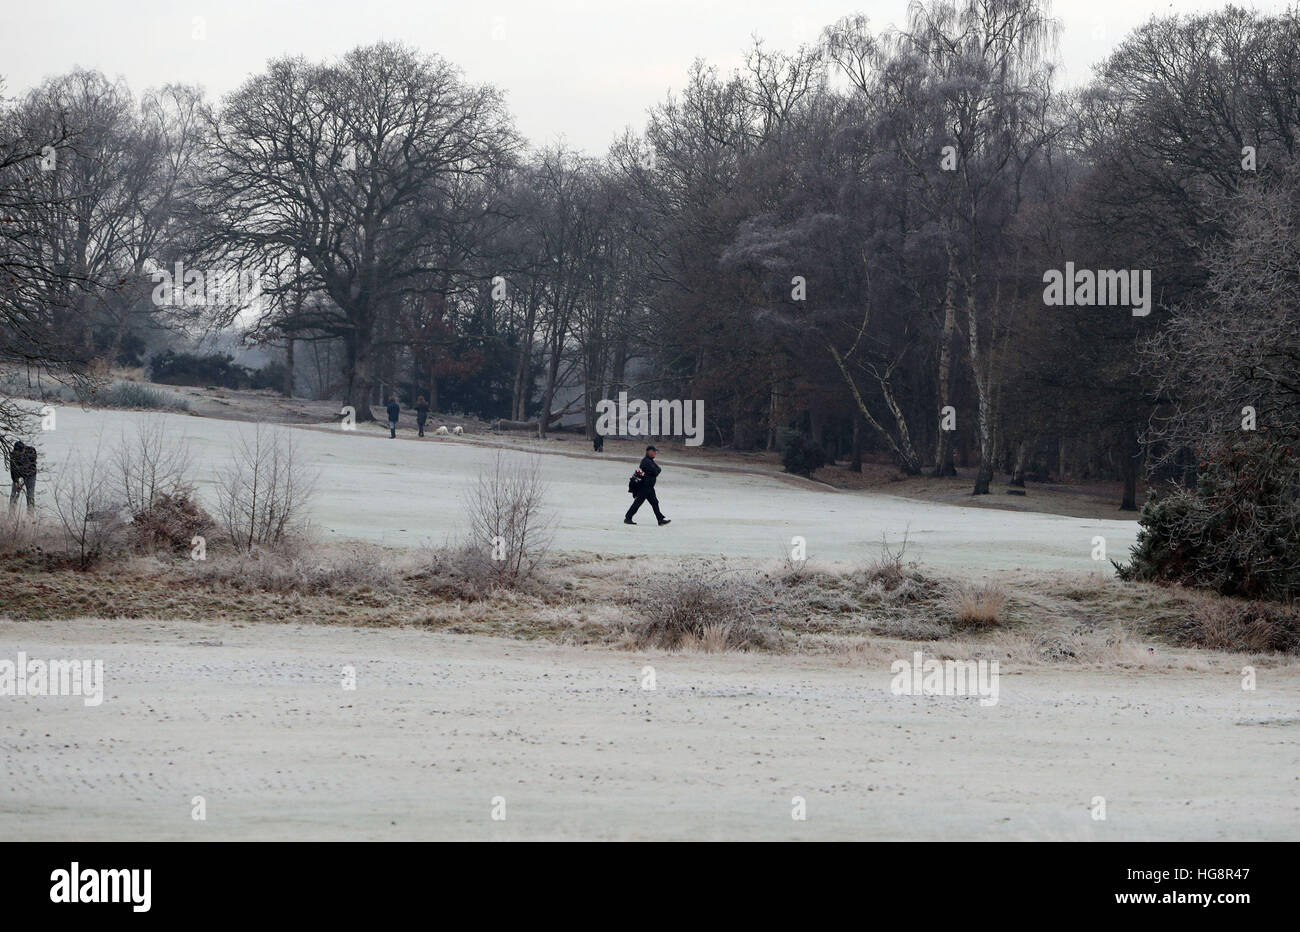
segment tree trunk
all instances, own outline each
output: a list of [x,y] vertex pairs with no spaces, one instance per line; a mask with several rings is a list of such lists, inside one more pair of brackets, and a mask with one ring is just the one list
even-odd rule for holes
[[[935,417],[941,417],[940,411],[951,403],[951,376],[953,339],[955,330],[957,278],[956,258],[950,244],[948,250],[948,267],[944,303],[944,319],[940,347],[938,382],[940,412],[935,412]],[[956,468],[953,459],[953,437],[952,432],[939,429],[934,470],[935,477],[956,475]]]
[[560,363],[560,348],[556,347],[548,366],[547,377],[538,418],[538,435],[540,439],[545,439],[551,417],[551,409],[557,387],[558,375],[558,370]]
[[435,413],[439,411],[439,400],[437,376],[438,349],[435,345],[431,350],[430,355],[426,400],[430,411]]
[[1137,511],[1136,496],[1139,459],[1141,451],[1136,428],[1130,424],[1125,424],[1124,429],[1124,442],[1121,452],[1121,466],[1124,484],[1122,500],[1120,510],[1129,511]]
[[860,415],[886,443],[894,454],[901,470],[908,476],[919,475],[921,471],[919,461],[910,439],[905,420],[893,394],[886,382],[881,379],[881,391],[894,417],[899,434],[897,438],[883,427],[871,414],[843,357],[834,346],[828,344],[827,348],[852,394]]
[[989,488],[993,474],[995,451],[993,432],[993,417],[990,380],[991,372],[985,370],[986,362],[981,354],[973,279],[967,294],[967,325],[969,333],[970,356],[978,398],[978,433],[980,444],[980,462],[972,494],[977,495],[989,494]]
[[292,398],[294,394],[295,352],[295,340],[291,334],[287,338],[285,356],[285,366],[286,370],[285,379],[283,387],[283,393],[286,398]]
[[863,434],[861,418],[855,413],[853,417],[852,429],[851,460],[849,466],[849,472],[862,473]]
[[1024,476],[1025,472],[1029,446],[1026,440],[1022,439],[1018,445],[1016,457],[1009,485],[1020,488],[1025,488],[1025,480]]
[[375,420],[371,410],[371,394],[374,389],[369,340],[363,341],[358,334],[346,340],[345,373],[345,384],[343,396],[343,405],[353,407],[355,411],[355,419],[359,422]]

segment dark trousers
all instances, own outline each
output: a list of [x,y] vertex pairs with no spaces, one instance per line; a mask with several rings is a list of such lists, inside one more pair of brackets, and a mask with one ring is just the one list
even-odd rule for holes
[[653,488],[636,494],[632,505],[625,515],[625,519],[631,519],[636,513],[644,502],[649,502],[658,521],[663,521],[664,519],[659,507],[659,503]]
[[22,490],[25,488],[26,494],[28,511],[34,511],[36,506],[35,501],[35,477],[27,477],[23,479],[16,478],[12,480],[12,490],[10,502],[11,509],[16,507]]
[[420,438],[424,436],[425,425],[426,423],[426,419],[422,417],[418,417],[417,422],[419,434]]

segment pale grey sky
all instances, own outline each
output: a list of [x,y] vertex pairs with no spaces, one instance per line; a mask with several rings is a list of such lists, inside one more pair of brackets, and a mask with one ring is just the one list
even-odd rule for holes
[[[570,146],[598,155],[625,126],[642,127],[646,109],[683,84],[690,62],[699,56],[727,71],[739,64],[752,35],[763,37],[770,47],[788,49],[815,38],[822,27],[853,11],[866,14],[876,29],[905,23],[908,0],[458,0],[375,0],[28,0],[8,5],[0,38],[0,72],[10,96],[73,66],[98,68],[111,76],[123,76],[135,91],[173,81],[201,84],[214,99],[230,91],[273,57],[294,53],[314,60],[335,58],[353,46],[382,39],[399,41],[443,56],[462,67],[469,79],[502,87],[520,130],[536,145],[563,140]],[[1226,0],[1056,0],[1051,9],[1062,24],[1060,58],[1066,83],[1079,83],[1128,30],[1156,13],[1213,9],[1226,5]],[[1270,10],[1286,8],[1287,0],[1258,0],[1244,5]]]

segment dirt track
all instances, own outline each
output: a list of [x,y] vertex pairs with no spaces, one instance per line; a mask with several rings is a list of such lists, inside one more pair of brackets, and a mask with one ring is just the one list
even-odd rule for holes
[[[104,705],[90,709],[75,697],[0,697],[0,738],[6,778],[0,789],[0,836],[9,839],[669,839],[1299,839],[1300,829],[1300,676],[1260,670],[1258,691],[1244,692],[1236,676],[1188,672],[1119,674],[1041,670],[1002,676],[999,704],[983,709],[974,698],[893,696],[886,664],[775,656],[630,654],[391,629],[88,621],[0,624],[0,657],[103,658],[106,682]],[[191,820],[191,797],[206,797],[207,821]],[[1089,808],[1094,796],[1106,797],[1106,821],[1093,821]],[[807,799],[807,821],[791,820],[791,797]],[[655,667],[657,690],[640,689],[641,670]],[[490,818],[494,796],[506,797],[506,821]],[[356,690],[342,690],[340,670],[356,667]]]

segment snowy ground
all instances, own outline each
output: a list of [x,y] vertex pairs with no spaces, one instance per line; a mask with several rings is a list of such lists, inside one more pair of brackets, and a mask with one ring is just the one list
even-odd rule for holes
[[[1097,520],[941,505],[874,493],[837,491],[805,480],[692,467],[689,453],[664,450],[658,495],[671,526],[657,528],[647,505],[639,512],[637,528],[623,525],[620,517],[631,501],[625,483],[636,462],[593,455],[540,455],[536,461],[547,483],[556,519],[555,545],[558,549],[616,554],[698,555],[773,558],[783,555],[795,535],[805,537],[810,558],[847,561],[876,555],[883,534],[895,542],[908,532],[910,557],[930,565],[980,569],[1091,570],[1110,567],[1092,560],[1094,536],[1105,537],[1108,557],[1124,560],[1138,528],[1132,520]],[[293,429],[307,460],[321,472],[313,517],[326,539],[365,539],[392,546],[440,545],[459,536],[463,523],[463,498],[480,470],[491,467],[498,450],[461,438],[415,440],[410,432],[394,442],[371,426],[349,433],[337,428]],[[92,448],[102,433],[107,448],[140,418],[165,418],[170,430],[191,439],[201,494],[211,501],[210,477],[227,461],[234,436],[253,429],[251,424],[185,415],[83,410],[66,405],[58,410],[57,429],[41,436],[46,487],[61,463]]]
[[[888,660],[866,655],[641,654],[391,628],[104,619],[17,622],[4,619],[0,599],[0,658],[103,660],[104,704],[87,708],[79,697],[0,697],[0,838],[54,840],[143,839],[1277,839],[1300,839],[1300,677],[1295,666],[1260,668],[1256,691],[1242,690],[1240,677],[1193,663],[1126,672],[1031,667],[1002,672],[998,704],[985,708],[975,698],[892,695]],[[547,454],[536,459],[558,508],[556,545],[568,551],[776,557],[794,534],[805,536],[812,556],[847,561],[875,554],[881,535],[910,534],[914,558],[956,569],[1094,570],[1092,537],[1105,536],[1110,557],[1124,557],[1136,524],[938,505],[872,493],[847,493],[788,478],[690,467],[689,454],[664,451],[660,495],[672,526],[621,525],[631,461]],[[365,538],[390,545],[440,544],[458,535],[465,491],[498,451],[467,440],[391,441],[371,428],[352,433],[320,428],[293,431],[321,476],[314,517],[327,539]],[[227,459],[233,438],[252,425],[215,419],[61,408],[55,430],[42,436],[45,497],[54,472],[143,417],[160,417],[192,443],[198,480],[206,484]],[[793,797],[805,800],[807,821],[791,819]],[[655,668],[656,690],[641,688],[647,665]],[[355,668],[355,690],[342,686],[344,667]],[[200,795],[207,819],[191,818]]]
[[[518,839],[1297,840],[1300,836],[1300,676],[1261,668],[1256,692],[1244,691],[1237,674],[1175,670],[1156,674],[1036,669],[1002,677],[998,705],[985,708],[973,698],[892,695],[885,661],[828,662],[825,657],[627,653],[390,629],[115,620],[0,624],[0,656],[104,660],[104,704],[87,708],[79,697],[2,698],[0,836],[7,839]],[[806,800],[806,821],[790,818],[796,795]],[[355,690],[342,689],[343,666],[356,668]],[[655,668],[656,690],[640,688],[647,664]],[[196,795],[205,798],[206,821],[191,818]],[[504,798],[505,821],[491,819],[495,797]]]

